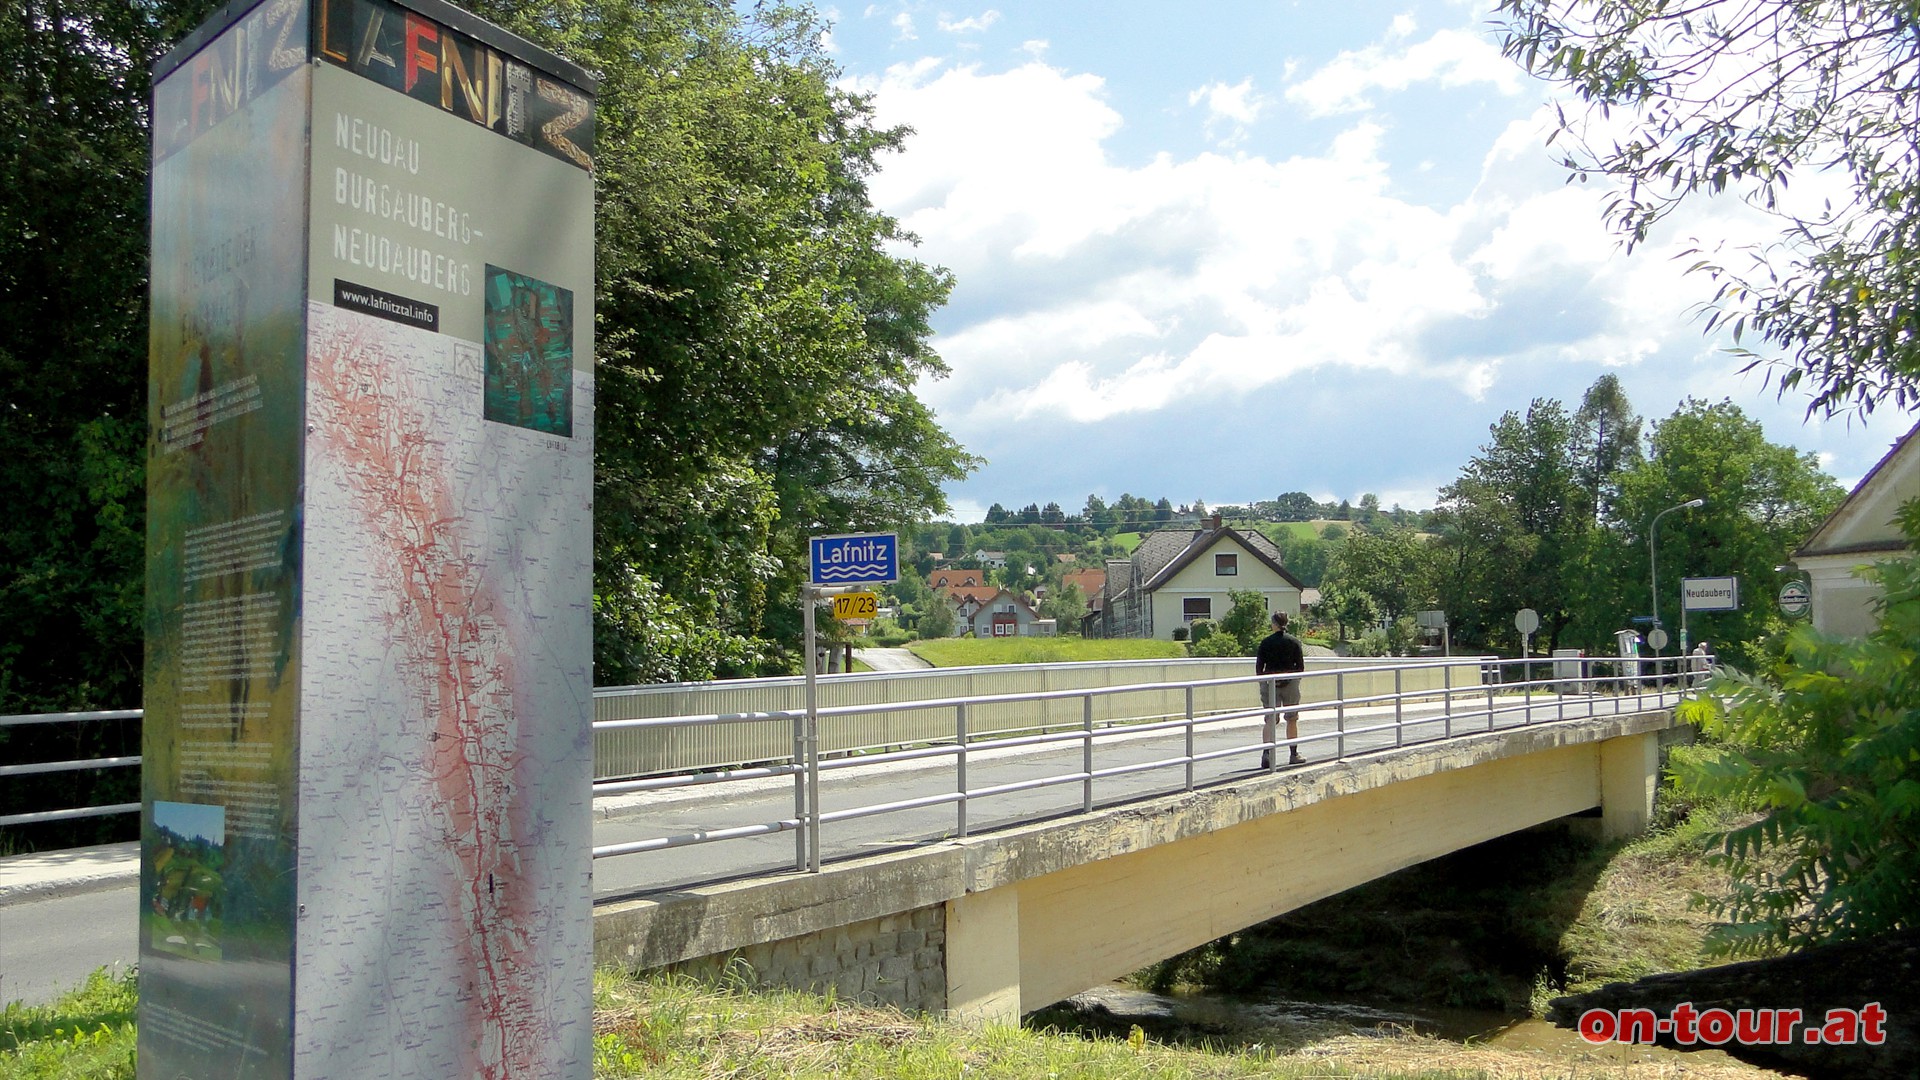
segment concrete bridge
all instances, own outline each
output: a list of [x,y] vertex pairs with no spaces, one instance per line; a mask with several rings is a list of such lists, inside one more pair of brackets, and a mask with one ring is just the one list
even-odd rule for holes
[[[1606,838],[1638,833],[1649,823],[1663,742],[1674,732],[1675,689],[1652,679],[1612,683],[1602,695],[1589,677],[1462,685],[1448,672],[1444,694],[1405,689],[1413,676],[1403,668],[1394,677],[1397,691],[1380,691],[1377,671],[1362,694],[1334,693],[1336,679],[1323,676],[1299,741],[1312,763],[1294,769],[1216,772],[1195,782],[1194,763],[1245,764],[1261,750],[1257,709],[1224,709],[1200,717],[1224,722],[1212,745],[1196,740],[1192,694],[1184,733],[1177,719],[1154,722],[1183,752],[1100,770],[1094,763],[1092,734],[1085,739],[1085,767],[1052,779],[1089,784],[1094,776],[1186,766],[1186,783],[1173,791],[1099,807],[1063,806],[986,833],[952,829],[889,845],[882,853],[832,860],[815,873],[785,871],[622,896],[597,880],[595,963],[630,969],[734,970],[761,984],[812,988],[978,1019],[1005,1021],[1141,967],[1397,870],[1489,839],[1561,818],[1587,817]],[[1245,679],[1215,679],[1193,683],[1211,692],[1231,687],[1251,696]],[[922,796],[893,804],[898,809],[955,801]],[[994,788],[1044,788],[1049,781],[1031,778]],[[960,789],[968,789],[962,749]]]
[[[1265,742],[1246,660],[1084,664],[829,679],[816,728],[791,706],[795,688],[780,680],[602,692],[596,731],[603,765],[594,798],[596,961],[626,968],[718,969],[737,958],[760,984],[802,986],[970,1017],[1008,1019],[1113,977],[1397,869],[1518,829],[1576,814],[1611,836],[1639,831],[1648,819],[1662,740],[1672,734],[1677,674],[1646,669],[1545,671],[1546,664],[1467,658],[1436,662],[1312,660],[1299,739]],[[132,962],[135,851],[116,847],[0,861],[0,903],[15,930],[0,951],[46,941],[34,963],[73,962],[41,981],[62,988],[101,963]],[[1263,750],[1301,750],[1307,766],[1259,769]]]

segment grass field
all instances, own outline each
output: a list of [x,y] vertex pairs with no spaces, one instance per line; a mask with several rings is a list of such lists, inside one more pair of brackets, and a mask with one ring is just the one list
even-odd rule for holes
[[1016,637],[975,639],[953,638],[914,641],[907,646],[911,651],[937,668],[1018,664],[1177,658],[1186,656],[1185,645],[1176,642],[1135,639],[1105,639]]
[[1113,535],[1110,539],[1129,554],[1135,550],[1141,542],[1144,534],[1140,532],[1121,532]]

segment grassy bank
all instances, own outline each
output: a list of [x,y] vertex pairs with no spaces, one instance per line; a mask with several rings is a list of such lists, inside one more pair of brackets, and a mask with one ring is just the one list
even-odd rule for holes
[[[1410,1036],[1336,1036],[1284,1051],[1255,1047],[1223,1052],[1158,1045],[1143,1038],[1094,1039],[1013,1028],[971,1029],[950,1023],[800,994],[752,994],[677,980],[629,980],[603,974],[597,978],[594,1076],[600,1080],[706,1080],[771,1077],[903,1080],[1078,1078],[1084,1080],[1211,1080],[1367,1077],[1436,1080],[1602,1075],[1637,1080],[1677,1076],[1673,1063],[1623,1063],[1597,1055],[1585,1065],[1523,1051],[1465,1046]],[[48,1009],[10,1009],[0,1020],[0,1080],[120,1080],[133,1077],[133,983],[100,977],[85,990]],[[1708,1080],[1754,1075],[1743,1069],[1689,1064],[1684,1075]]]
[[1074,637],[1037,638],[1016,637],[1012,638],[948,638],[915,641],[908,646],[911,651],[935,667],[950,667],[1177,658],[1187,655],[1184,643],[1135,639],[1086,639]]

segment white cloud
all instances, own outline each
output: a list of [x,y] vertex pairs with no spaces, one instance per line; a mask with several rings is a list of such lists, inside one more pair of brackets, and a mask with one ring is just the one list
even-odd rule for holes
[[954,34],[986,32],[1000,17],[1000,13],[992,8],[978,15],[955,20],[944,14],[938,17],[937,24],[941,31]]
[[[1348,376],[1428,385],[1434,406],[1489,400],[1511,373],[1539,366],[1633,365],[1682,340],[1698,348],[1685,308],[1701,290],[1672,258],[1678,239],[1624,265],[1598,219],[1596,191],[1567,186],[1540,146],[1541,113],[1509,129],[1488,152],[1484,181],[1469,197],[1436,210],[1399,194],[1387,163],[1384,126],[1360,119],[1323,146],[1280,159],[1207,153],[1179,160],[1167,153],[1136,167],[1118,164],[1104,146],[1124,125],[1099,77],[1031,62],[998,74],[929,58],[856,84],[874,95],[882,123],[911,123],[919,134],[871,184],[875,199],[925,240],[919,255],[954,269],[961,285],[937,343],[954,375],[921,388],[946,422],[965,432],[994,431],[1053,414],[1081,424],[1152,413],[1186,403],[1235,401],[1264,386]],[[1220,98],[1220,113],[1258,117],[1249,81]]]
[[1219,80],[1189,92],[1188,105],[1204,105],[1207,112],[1206,129],[1210,138],[1223,147],[1231,147],[1244,142],[1250,129],[1272,100],[1254,90],[1252,80],[1249,76],[1233,86]]
[[1502,56],[1493,44],[1477,34],[1455,29],[1441,29],[1423,41],[1399,47],[1402,32],[1411,33],[1413,25],[1396,20],[1390,36],[1397,43],[1391,49],[1377,45],[1343,53],[1286,90],[1287,99],[1305,108],[1310,115],[1323,117],[1372,109],[1374,91],[1402,92],[1419,83],[1431,82],[1448,89],[1483,83],[1506,95],[1518,94],[1524,80],[1515,64]]
[[908,41],[917,39],[914,20],[910,13],[903,11],[894,15],[889,23],[896,29],[896,40]]

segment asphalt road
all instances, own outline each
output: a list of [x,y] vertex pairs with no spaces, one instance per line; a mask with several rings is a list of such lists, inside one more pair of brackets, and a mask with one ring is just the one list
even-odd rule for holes
[[932,665],[905,648],[869,648],[853,650],[854,658],[877,672],[911,671],[931,669]]
[[127,885],[100,891],[0,905],[0,1006],[15,1000],[42,1003],[78,986],[93,971],[102,967],[130,968],[137,959],[137,886]]

